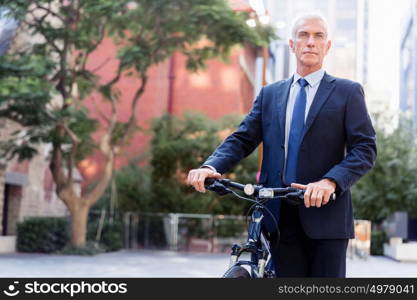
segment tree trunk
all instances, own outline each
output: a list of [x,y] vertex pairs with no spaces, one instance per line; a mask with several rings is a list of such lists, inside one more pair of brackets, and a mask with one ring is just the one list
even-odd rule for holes
[[86,242],[87,230],[87,226],[89,207],[85,205],[81,205],[72,211],[71,216],[71,243],[73,247],[81,248],[85,246]]

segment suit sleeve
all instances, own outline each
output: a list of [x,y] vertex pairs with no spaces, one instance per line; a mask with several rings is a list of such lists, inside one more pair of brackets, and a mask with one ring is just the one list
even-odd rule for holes
[[236,164],[255,150],[262,140],[262,107],[263,89],[262,89],[254,102],[252,109],[240,124],[237,130],[225,139],[222,143],[204,163],[203,165],[209,165],[215,168],[219,173],[223,174],[230,170]]
[[360,84],[355,83],[353,86],[345,108],[346,153],[345,158],[338,164],[333,167],[324,177],[332,179],[337,182],[337,192],[343,192],[347,190],[360,178],[373,167],[377,152],[375,132],[370,118],[368,114],[364,98],[364,93]]

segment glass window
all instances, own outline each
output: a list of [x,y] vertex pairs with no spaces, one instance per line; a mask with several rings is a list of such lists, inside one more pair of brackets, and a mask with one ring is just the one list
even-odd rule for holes
[[346,10],[356,10],[357,5],[357,1],[355,0],[336,0],[336,7],[337,9]]

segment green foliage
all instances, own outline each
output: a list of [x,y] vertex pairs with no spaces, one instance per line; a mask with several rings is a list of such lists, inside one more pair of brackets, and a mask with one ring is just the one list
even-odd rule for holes
[[30,159],[37,154],[37,145],[49,143],[62,144],[71,144],[70,136],[63,136],[59,134],[59,124],[65,123],[68,127],[79,138],[80,142],[76,156],[77,161],[84,158],[95,147],[90,136],[97,129],[97,121],[88,117],[88,111],[84,108],[77,108],[70,106],[65,109],[51,109],[52,95],[57,94],[47,76],[54,70],[54,63],[48,58],[33,54],[21,54],[0,57],[0,117],[7,118],[25,126],[25,130],[14,132],[9,140],[2,142],[0,146],[4,156],[9,160],[17,156],[19,160]]
[[[104,223],[103,221],[103,226],[100,239],[99,244],[102,249],[106,251],[115,251],[123,248],[123,225],[121,220],[115,218],[111,223],[108,216],[106,217]],[[88,231],[87,238],[92,241],[95,241],[98,227],[99,225],[99,218],[91,218],[88,225]]]
[[[150,207],[151,195],[150,181],[151,172],[148,167],[139,167],[135,162],[131,162],[130,164],[116,171],[114,175],[115,179],[116,194],[115,194],[117,209],[123,212],[132,211],[149,211]],[[106,211],[110,211],[111,194],[111,187],[110,185],[106,191],[100,199],[94,206],[94,209],[105,209]]]
[[[226,59],[232,47],[238,44],[251,43],[257,45],[265,44],[273,35],[262,36],[245,24],[247,16],[241,13],[237,13],[231,10],[226,1],[222,0],[188,0],[184,1],[160,0],[142,0],[119,2],[129,2],[134,9],[128,9],[123,14],[115,15],[113,25],[110,29],[110,34],[117,37],[125,37],[127,31],[131,33],[127,38],[129,43],[121,48],[119,52],[119,57],[126,69],[132,68],[140,74],[145,72],[151,64],[162,62],[176,50],[181,51],[187,58],[187,66],[191,71],[204,67],[206,59],[217,57]],[[209,42],[196,48],[196,44],[204,39]]]
[[411,122],[403,120],[402,124],[391,133],[388,133],[382,129],[382,124],[376,126],[378,155],[374,168],[357,183],[352,189],[355,213],[355,217],[357,218],[370,220],[376,224],[380,224],[388,215],[396,211],[407,211],[410,216],[417,216],[417,183],[415,179],[417,172],[417,144],[415,136],[416,131]]
[[144,167],[139,167],[136,165],[131,164],[121,169],[120,171],[116,172],[117,192],[117,196],[118,206],[121,211],[147,211],[150,206],[151,197],[150,184],[150,172],[148,168]]
[[[142,80],[143,87],[137,90],[138,98],[142,94],[146,84],[147,72],[150,66],[161,62],[170,57],[174,51],[179,51],[187,57],[187,65],[190,70],[196,70],[204,67],[206,60],[217,57],[226,59],[232,47],[239,44],[265,45],[274,35],[272,31],[264,35],[246,25],[246,15],[232,11],[225,0],[119,0],[63,1],[52,4],[50,0],[21,1],[2,0],[2,6],[8,9],[10,17],[19,20],[30,35],[42,36],[35,44],[0,58],[0,117],[6,117],[26,126],[36,128],[27,132],[24,139],[15,135],[2,146],[4,153],[10,159],[16,156],[20,159],[30,159],[37,153],[36,144],[52,142],[54,148],[60,149],[62,144],[74,146],[74,139],[70,139],[68,131],[62,132],[63,125],[70,129],[81,142],[76,147],[76,159],[80,160],[90,153],[94,146],[91,136],[97,129],[97,123],[79,103],[94,92],[100,93],[103,99],[114,101],[120,98],[121,92],[115,86],[123,74],[138,77]],[[89,55],[98,47],[105,36],[111,37],[119,47],[117,57],[119,64],[118,70],[111,80],[105,83],[86,67]],[[123,140],[123,136],[128,134],[128,123],[117,123],[112,132],[112,141],[115,145]]]
[[109,251],[115,251],[123,248],[123,228],[121,220],[115,220],[112,224],[107,217],[104,223],[103,230],[101,234],[101,238],[98,245],[94,242],[96,237],[98,222],[99,218],[89,218],[88,229],[88,237],[90,241],[82,248],[77,248],[69,245],[69,226],[68,219],[63,217],[31,217],[18,224],[17,231],[17,251],[24,252],[56,253],[60,254],[91,255]]
[[66,218],[50,217],[33,217],[27,219],[21,223],[18,224],[17,229],[17,249],[21,252],[31,252],[52,253],[61,250],[66,245],[69,240],[68,229],[68,224]]
[[370,254],[373,255],[383,255],[383,245],[386,239],[385,234],[386,233],[382,230],[376,228],[372,230],[371,237],[371,245]]
[[[185,114],[184,118],[180,119],[170,116],[164,116],[158,119],[153,123],[152,156],[152,199],[149,210],[157,212],[177,212],[200,213],[229,214],[244,214],[248,206],[246,202],[231,196],[220,197],[212,193],[198,193],[185,183],[189,169],[200,167],[205,160],[221,142],[220,133],[224,133],[225,137],[236,128],[241,117],[228,117],[221,121],[212,121],[200,114]],[[257,170],[257,150],[244,160],[230,173],[225,175],[242,182],[254,183]]]

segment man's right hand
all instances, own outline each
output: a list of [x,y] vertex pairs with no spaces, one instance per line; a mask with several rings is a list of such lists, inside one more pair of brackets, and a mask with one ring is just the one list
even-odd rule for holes
[[206,167],[201,167],[203,168],[189,170],[190,171],[187,178],[187,184],[191,185],[198,191],[203,193],[206,191],[204,185],[205,179],[208,178],[221,178],[221,174],[212,170],[211,169]]

